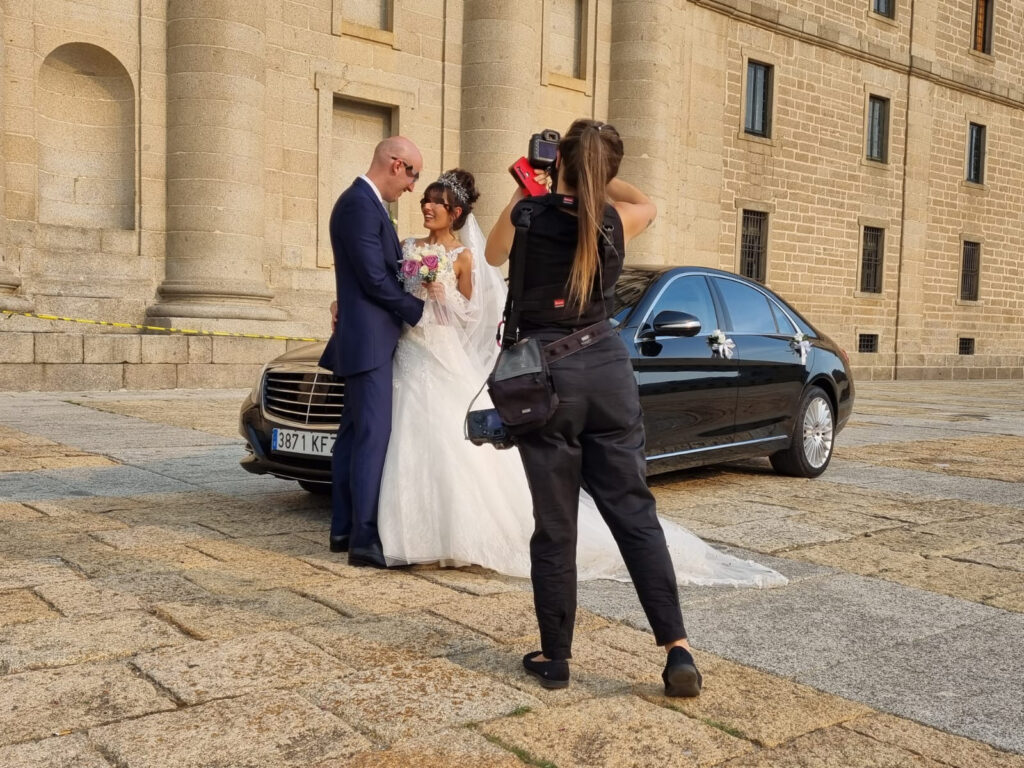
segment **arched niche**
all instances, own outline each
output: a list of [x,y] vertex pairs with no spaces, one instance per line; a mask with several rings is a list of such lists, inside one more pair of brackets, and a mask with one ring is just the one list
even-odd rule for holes
[[135,100],[133,84],[125,67],[105,49],[87,43],[70,43],[58,47],[45,58],[40,70],[36,87],[37,117],[38,219],[40,223],[91,228],[135,229]]

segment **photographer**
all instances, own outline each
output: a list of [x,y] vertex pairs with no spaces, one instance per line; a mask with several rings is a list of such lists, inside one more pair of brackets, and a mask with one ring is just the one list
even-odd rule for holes
[[625,244],[652,224],[657,212],[652,200],[630,184],[615,178],[623,155],[622,140],[612,126],[589,119],[576,120],[559,143],[553,173],[555,193],[530,199],[518,188],[487,239],[486,261],[496,267],[515,257],[513,245],[523,207],[530,209],[519,333],[546,344],[597,324],[597,330],[574,353],[551,363],[550,369],[560,404],[544,427],[516,437],[532,494],[535,528],[530,544],[531,572],[542,650],[523,657],[523,666],[547,688],[568,685],[576,600],[577,515],[581,484],[591,493],[618,546],[657,640],[669,653],[663,676],[667,696],[698,696],[702,680],[689,651],[670,554],[645,477],[644,430],[637,389],[626,346],[608,324],[609,297],[622,270]]

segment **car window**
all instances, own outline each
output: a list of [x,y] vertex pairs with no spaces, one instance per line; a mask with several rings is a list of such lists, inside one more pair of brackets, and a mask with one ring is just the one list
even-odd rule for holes
[[780,333],[785,334],[795,334],[797,329],[787,315],[783,312],[781,308],[773,302],[770,302],[770,306]]
[[709,288],[704,277],[700,275],[684,275],[673,280],[667,285],[656,303],[650,316],[652,322],[659,312],[666,310],[685,312],[697,317],[701,323],[701,334],[708,334],[719,326]]
[[766,296],[750,286],[735,280],[715,278],[716,285],[721,292],[731,321],[731,326],[728,330],[735,333],[775,334],[778,330],[769,301]]

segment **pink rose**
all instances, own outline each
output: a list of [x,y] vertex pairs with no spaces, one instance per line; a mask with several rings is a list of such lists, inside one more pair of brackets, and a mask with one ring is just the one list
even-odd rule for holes
[[428,269],[433,270],[438,268],[439,262],[438,256],[434,254],[428,254],[423,257],[423,263]]
[[419,269],[419,264],[411,260],[404,260],[401,266],[401,272],[405,277],[410,278],[416,275]]

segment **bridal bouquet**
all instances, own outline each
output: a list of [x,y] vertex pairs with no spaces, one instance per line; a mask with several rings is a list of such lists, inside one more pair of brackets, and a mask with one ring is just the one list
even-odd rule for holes
[[432,282],[436,280],[438,273],[448,265],[449,258],[444,245],[423,243],[413,247],[400,264],[400,277],[407,292],[413,292],[424,282]]
[[[412,293],[423,283],[430,283],[435,281],[440,271],[448,267],[450,259],[444,246],[440,244],[421,243],[414,246],[402,260],[399,270],[399,276],[407,292]],[[434,303],[434,312],[435,318],[440,325],[448,325],[447,309],[442,305]]]

